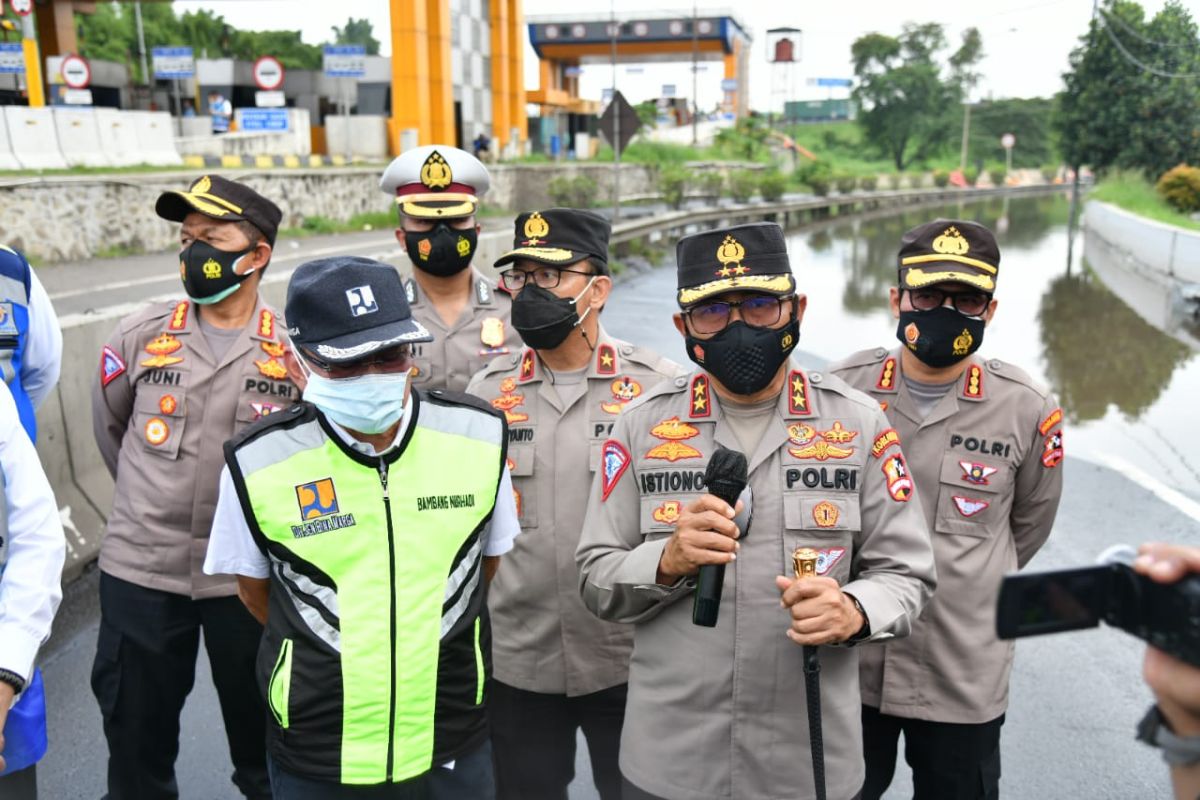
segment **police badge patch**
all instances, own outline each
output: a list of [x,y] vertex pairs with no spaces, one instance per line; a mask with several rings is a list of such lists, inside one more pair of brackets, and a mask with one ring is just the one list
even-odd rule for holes
[[604,443],[602,450],[601,466],[603,471],[602,478],[602,501],[606,500],[630,464],[631,459],[626,449],[618,441],[610,439]]

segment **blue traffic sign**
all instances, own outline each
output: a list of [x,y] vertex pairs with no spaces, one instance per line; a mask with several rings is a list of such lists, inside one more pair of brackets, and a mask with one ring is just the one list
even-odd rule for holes
[[852,79],[833,78],[816,78],[816,85],[820,87],[851,87],[853,83]]
[[323,49],[323,73],[329,77],[343,77],[360,78],[365,76],[365,69],[366,47],[361,45],[326,45]]
[[22,74],[25,72],[23,48],[22,44],[18,42],[16,43],[0,43],[0,74]]
[[195,65],[193,48],[189,46],[175,46],[171,47],[152,47],[152,55],[154,78],[163,80],[192,78],[195,73]]
[[240,121],[239,126],[240,130],[245,131],[285,132],[289,130],[288,112],[287,108],[245,108],[238,111]]

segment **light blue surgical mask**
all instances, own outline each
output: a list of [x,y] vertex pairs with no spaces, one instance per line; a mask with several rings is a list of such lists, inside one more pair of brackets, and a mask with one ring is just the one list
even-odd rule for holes
[[371,435],[385,432],[402,418],[405,408],[405,396],[410,373],[406,371],[391,373],[373,373],[349,378],[333,379],[314,374],[300,358],[301,369],[307,374],[307,383],[302,395],[304,400],[313,404],[332,421],[351,431]]

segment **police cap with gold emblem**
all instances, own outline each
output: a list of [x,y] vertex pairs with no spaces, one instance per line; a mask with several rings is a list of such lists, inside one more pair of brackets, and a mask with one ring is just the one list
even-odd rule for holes
[[793,294],[796,288],[782,230],[778,224],[761,222],[711,230],[683,237],[677,242],[677,302],[685,308],[719,294],[735,291],[752,292],[783,296]]
[[900,289],[916,289],[939,283],[960,282],[989,293],[995,291],[1000,255],[995,237],[987,227],[972,221],[941,219],[915,227],[903,235],[898,256],[898,280]]
[[278,206],[248,186],[217,175],[197,178],[186,191],[168,191],[160,195],[156,203],[156,212],[161,218],[176,222],[182,222],[188,214],[195,212],[223,222],[248,221],[260,231],[273,247],[282,213]]
[[553,208],[547,210],[527,212],[518,215],[515,222],[514,248],[500,257],[493,265],[499,269],[509,268],[517,260],[528,260],[553,266],[567,267],[586,259],[590,260],[601,274],[609,275],[608,260],[608,245],[612,226],[607,219],[591,211],[569,208]]
[[490,185],[489,173],[483,164],[472,155],[460,149],[446,145],[429,145],[408,150],[393,160],[381,176],[380,187],[383,192],[395,197],[402,213],[409,216],[427,219],[448,219],[468,216],[476,212],[480,198],[486,193]]

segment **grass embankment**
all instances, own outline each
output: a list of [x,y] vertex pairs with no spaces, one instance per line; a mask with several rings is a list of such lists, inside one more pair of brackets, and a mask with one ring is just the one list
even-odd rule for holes
[[1160,222],[1194,230],[1200,230],[1200,222],[1191,219],[1188,215],[1176,210],[1166,203],[1157,192],[1153,184],[1142,173],[1115,171],[1105,175],[1088,194],[1088,198],[1110,203],[1137,215]]

